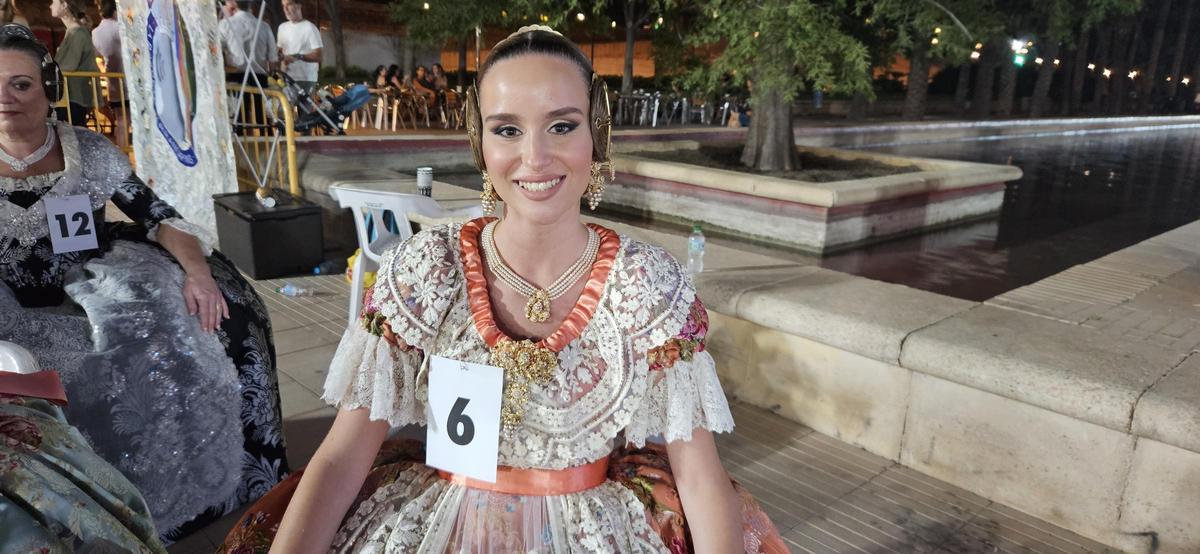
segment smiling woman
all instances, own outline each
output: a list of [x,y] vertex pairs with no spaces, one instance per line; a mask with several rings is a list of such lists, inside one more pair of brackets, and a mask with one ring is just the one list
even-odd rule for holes
[[[385,255],[359,325],[349,327],[333,359],[323,397],[340,411],[302,479],[288,481],[251,509],[229,535],[223,549],[286,552],[360,551],[509,553],[626,552],[785,552],[778,534],[754,501],[728,478],[717,455],[712,433],[733,431],[733,420],[705,344],[708,317],[687,275],[666,251],[580,220],[581,199],[600,200],[611,132],[606,90],[577,46],[546,27],[523,28],[497,45],[467,95],[468,130],[476,163],[485,176],[484,203],[504,199],[504,215],[425,230]],[[384,440],[390,427],[428,423],[428,454]]]

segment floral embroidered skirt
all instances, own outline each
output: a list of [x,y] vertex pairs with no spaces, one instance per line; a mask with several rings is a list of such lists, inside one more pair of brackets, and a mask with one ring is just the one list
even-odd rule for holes
[[232,264],[217,251],[207,260],[232,315],[213,334],[200,331],[196,317],[188,314],[181,295],[184,274],[176,262],[158,246],[134,235],[113,242],[105,253],[89,261],[64,286],[72,304],[60,309],[24,309],[7,286],[0,281],[0,339],[17,343],[34,353],[43,368],[58,370],[71,403],[63,410],[68,420],[85,435],[97,454],[121,471],[143,496],[165,541],[176,540],[266,493],[287,474],[282,418],[270,324],[264,303]]
[[146,505],[138,490],[117,470],[94,453],[78,430],[67,423],[60,408],[44,399],[0,394],[0,552],[109,552],[166,553],[158,539]]
[[[619,450],[610,457],[608,481],[593,491],[560,497],[524,497],[463,488],[441,479],[434,471],[418,461],[424,459],[423,443],[410,440],[386,441],[335,538],[333,551],[414,552],[657,552],[686,553],[692,551],[688,530],[664,446],[651,444],[643,448]],[[248,510],[229,533],[218,551],[224,553],[266,553],[303,472],[297,472],[281,483]],[[789,552],[772,523],[746,490],[735,483],[742,505],[745,551],[756,553],[782,553]]]

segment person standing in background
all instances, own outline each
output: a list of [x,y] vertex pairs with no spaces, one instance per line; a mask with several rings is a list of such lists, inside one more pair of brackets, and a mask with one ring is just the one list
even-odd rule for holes
[[[124,73],[118,22],[115,18],[116,10],[116,0],[98,0],[98,7],[102,20],[92,32],[92,43],[97,53],[103,58],[104,73]],[[102,108],[106,115],[114,124],[114,133],[115,143],[124,150],[128,145],[128,100],[120,78],[108,78],[107,99],[107,106]]]
[[323,45],[320,32],[316,26],[303,18],[300,2],[293,0],[283,0],[282,4],[284,12],[288,20],[279,25],[277,36],[279,57],[286,73],[309,93],[315,88],[318,78],[319,65],[322,58],[322,49]]
[[[97,55],[92,43],[89,30],[90,24],[83,0],[52,0],[50,7],[51,15],[60,19],[66,27],[64,38],[57,50],[54,59],[62,72],[99,72],[95,59]],[[96,97],[99,93],[98,88],[94,92],[91,79],[84,77],[66,78],[67,86],[68,108],[55,108],[57,117],[78,126],[86,126],[88,113],[96,104]]]

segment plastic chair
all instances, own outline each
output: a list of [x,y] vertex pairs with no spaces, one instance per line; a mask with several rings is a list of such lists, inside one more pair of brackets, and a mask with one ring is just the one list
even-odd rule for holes
[[[445,210],[433,199],[422,195],[358,189],[349,187],[335,186],[329,189],[330,195],[336,199],[341,207],[350,209],[353,213],[359,247],[361,251],[354,264],[349,303],[349,324],[354,325],[359,318],[363,295],[362,289],[364,272],[377,270],[381,255],[390,247],[406,240],[413,234],[407,214],[414,213],[429,218],[475,218],[483,215],[482,207],[477,205],[455,210]],[[382,224],[384,213],[391,211],[399,232],[393,232]],[[367,217],[372,217],[376,223],[374,227],[376,238],[371,240],[367,228]]]

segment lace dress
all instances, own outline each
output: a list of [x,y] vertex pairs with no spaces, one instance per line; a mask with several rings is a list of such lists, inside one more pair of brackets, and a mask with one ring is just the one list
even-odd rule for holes
[[[688,439],[697,427],[717,432],[732,431],[734,424],[710,355],[704,351],[706,313],[675,259],[662,250],[594,225],[601,238],[600,252],[581,297],[563,325],[540,343],[556,353],[559,369],[548,383],[531,385],[523,421],[499,443],[499,465],[560,471],[612,457],[606,482],[581,492],[554,496],[524,496],[471,488],[443,479],[434,469],[388,450],[396,443],[388,443],[336,535],[333,546],[338,552],[687,552],[685,525],[662,447],[647,446],[647,440],[657,436],[669,441]],[[396,426],[425,423],[428,361],[431,354],[486,365],[493,345],[506,339],[493,320],[477,242],[486,217],[461,226],[440,226],[418,234],[384,257],[360,326],[348,328],[331,364],[323,398],[341,409],[368,408],[371,418]],[[225,551],[268,544],[283,498],[252,509],[226,540]],[[784,551],[774,528],[744,491],[748,551]]]
[[[175,538],[261,496],[287,474],[273,347],[265,306],[228,260],[212,250],[206,231],[187,222],[132,174],[127,158],[102,136],[58,122],[55,127],[64,154],[64,171],[21,179],[0,179],[0,339],[20,344],[60,374],[72,401],[64,413],[100,455],[122,471],[143,493],[160,532]],[[188,314],[182,296],[183,270],[154,240],[160,225],[168,225],[200,237],[214,277],[232,313],[215,334],[201,332],[197,318]],[[86,194],[91,203],[100,248],[63,254],[53,253],[42,198]],[[135,223],[105,223],[104,206],[110,201]]]

